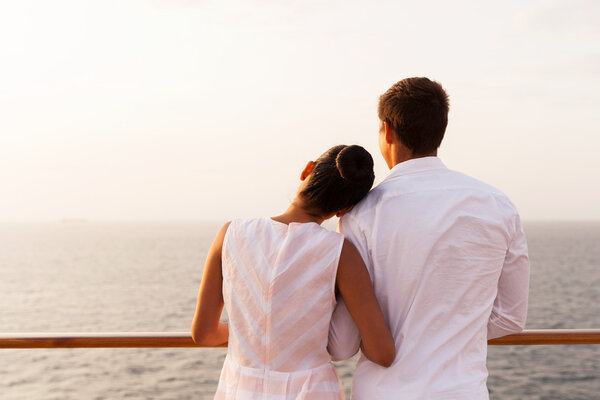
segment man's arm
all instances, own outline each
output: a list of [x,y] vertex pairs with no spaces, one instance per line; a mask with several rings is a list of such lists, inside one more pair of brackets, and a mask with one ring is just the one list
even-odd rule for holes
[[[328,351],[334,360],[343,360],[351,357],[358,352],[360,346],[361,340],[358,329],[351,316],[345,304],[340,297],[337,304],[331,319],[329,334]],[[367,257],[368,253],[366,249],[366,240],[355,220],[351,215],[345,214],[339,221],[338,229],[358,250],[366,265],[370,272],[370,264]]]
[[515,232],[505,258],[498,284],[498,291],[488,323],[488,340],[495,338],[522,331],[525,326],[527,313],[530,267],[526,240],[519,216],[516,215]]

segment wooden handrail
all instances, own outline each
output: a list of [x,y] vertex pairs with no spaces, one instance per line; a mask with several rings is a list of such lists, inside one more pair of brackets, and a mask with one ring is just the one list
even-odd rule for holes
[[99,333],[95,332],[83,333],[0,333],[0,349],[15,348],[127,348],[154,347],[213,347],[194,344],[189,332],[117,332],[113,333],[107,332]]
[[520,333],[509,335],[487,341],[489,345],[559,345],[582,344],[600,344],[600,329],[537,329],[535,330],[526,330]]
[[[129,348],[152,347],[208,347],[195,344],[188,332],[167,332],[161,333],[151,332],[129,333],[99,333],[91,332],[89,333],[0,333],[0,349],[53,348]],[[557,330],[527,330],[520,333],[506,336],[488,341],[488,345],[554,345],[577,344],[600,344],[600,329],[561,329]]]

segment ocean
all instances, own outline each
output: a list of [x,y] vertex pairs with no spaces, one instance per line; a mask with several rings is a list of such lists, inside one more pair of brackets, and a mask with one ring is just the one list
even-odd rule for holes
[[[0,332],[93,332],[188,331],[192,320],[206,252],[220,224],[212,223],[90,223],[0,224]],[[212,399],[226,349],[186,349],[152,348],[148,349],[54,349],[0,350],[0,400],[39,399]],[[600,222],[525,222],[532,266],[528,328],[600,328]],[[587,400],[600,398],[600,345],[573,345],[565,346],[490,346],[488,356],[490,396],[492,400]],[[355,359],[336,364],[348,396]]]

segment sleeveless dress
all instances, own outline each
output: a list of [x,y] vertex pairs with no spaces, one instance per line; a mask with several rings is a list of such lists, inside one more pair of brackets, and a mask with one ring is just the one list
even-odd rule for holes
[[246,220],[239,219],[232,221],[225,235],[222,251],[223,297],[229,320],[229,343],[215,399],[324,400],[337,400],[344,399],[341,383],[326,348],[331,317],[335,304],[335,279],[344,237],[338,233],[328,231],[315,223],[292,223],[288,225],[266,218]]

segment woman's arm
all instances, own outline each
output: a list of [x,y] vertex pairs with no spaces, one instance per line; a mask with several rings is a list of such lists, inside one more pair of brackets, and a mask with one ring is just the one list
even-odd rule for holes
[[222,227],[214,240],[212,245],[208,253],[198,296],[197,306],[191,328],[191,333],[194,343],[209,346],[218,346],[228,343],[228,324],[220,322],[220,318],[224,304],[222,289],[223,278],[222,275],[222,248],[225,235],[230,223],[228,222]]
[[337,273],[336,282],[338,290],[343,298],[344,302],[358,329],[362,340],[361,349],[366,357],[373,362],[386,367],[391,366],[396,356],[394,340],[386,324],[383,314],[375,296],[370,277],[363,260],[355,246],[349,240],[344,240]]

